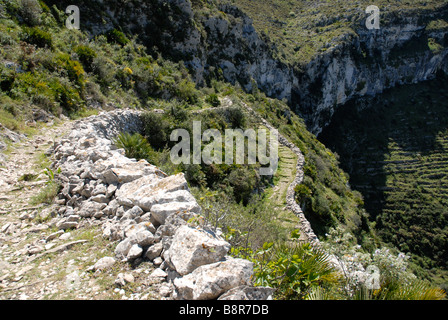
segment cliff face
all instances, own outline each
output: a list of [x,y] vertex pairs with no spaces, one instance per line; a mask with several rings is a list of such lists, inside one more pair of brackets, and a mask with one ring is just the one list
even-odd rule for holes
[[[368,30],[360,21],[360,26],[355,32],[344,35],[339,44],[318,55],[300,71],[273,59],[273,49],[256,34],[247,16],[239,17],[240,11],[230,6],[223,6],[221,10],[238,19],[235,24],[229,24],[218,18],[209,19],[205,22],[209,29],[207,41],[211,44],[208,55],[213,57],[211,65],[220,67],[226,80],[233,82],[240,81],[247,90],[251,90],[251,79],[255,80],[260,88],[270,96],[281,99],[286,98],[295,110],[307,121],[310,130],[317,135],[330,121],[336,107],[357,96],[375,95],[388,88],[401,84],[414,83],[434,78],[438,70],[448,71],[448,30],[427,30],[427,21],[447,15],[448,7],[438,13],[425,13],[425,20],[419,14],[411,13],[403,17],[392,16],[380,30]],[[442,45],[436,49],[430,47],[431,41]],[[216,40],[224,36],[224,42]]]
[[448,71],[448,31],[446,27],[428,29],[428,23],[440,19],[447,21],[448,5],[437,11],[414,11],[392,12],[382,17],[381,30],[367,30],[361,14],[357,13],[354,31],[340,36],[335,45],[318,54],[306,65],[299,68],[280,62],[276,57],[278,44],[272,43],[263,35],[257,33],[250,18],[234,5],[225,4],[194,7],[189,0],[176,0],[162,1],[158,0],[126,2],[119,0],[106,2],[98,1],[98,7],[87,6],[87,17],[84,26],[96,35],[115,28],[138,35],[145,44],[179,61],[183,61],[191,70],[197,83],[202,85],[211,75],[220,77],[232,83],[240,83],[249,93],[255,84],[269,96],[280,99],[286,98],[291,104],[293,109],[307,121],[310,130],[317,135],[329,123],[336,107],[357,96],[374,95],[396,85],[414,83],[434,78],[438,70]]
[[348,39],[346,43],[312,61],[308,64],[304,73],[300,75],[299,85],[295,94],[293,102],[297,109],[306,119],[312,132],[318,134],[330,121],[335,109],[340,105],[357,96],[375,95],[388,88],[398,85],[415,83],[434,78],[439,70],[448,71],[447,62],[448,49],[444,48],[437,52],[430,49],[427,43],[432,39],[436,39],[446,45],[447,31],[437,31],[429,32],[425,30],[425,26],[418,22],[419,17],[393,21],[379,30],[370,31],[365,29],[359,29],[356,34]]

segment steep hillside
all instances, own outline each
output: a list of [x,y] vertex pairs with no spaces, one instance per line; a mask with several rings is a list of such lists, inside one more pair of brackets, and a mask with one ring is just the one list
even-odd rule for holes
[[447,254],[447,216],[448,204],[446,196],[448,192],[447,175],[447,143],[448,113],[446,75],[439,79],[417,85],[404,86],[387,91],[373,100],[359,100],[351,102],[337,112],[333,122],[319,137],[325,144],[340,155],[341,165],[350,175],[350,183],[353,189],[360,191],[364,195],[366,210],[370,213],[372,221],[376,221],[376,230],[383,240],[392,243],[403,251],[413,253],[413,261],[425,269],[432,269],[432,276],[446,286]]
[[[210,79],[216,77],[241,85],[247,91],[251,92],[256,85],[270,97],[289,100],[293,110],[305,119],[310,130],[316,134],[330,122],[332,114],[338,106],[357,96],[374,95],[398,84],[413,83],[433,78],[439,69],[447,70],[447,22],[448,6],[443,0],[402,2],[377,2],[381,12],[381,28],[377,30],[368,30],[365,25],[367,1],[329,1],[259,1],[254,5],[253,1],[243,1],[239,4],[222,1],[138,1],[125,5],[119,0],[97,3],[91,0],[78,3],[85,18],[83,28],[94,34],[102,34],[115,28],[127,33],[137,35],[153,53],[159,52],[164,56],[177,61],[182,60],[193,75],[194,81],[201,84],[209,84]],[[61,9],[69,5],[70,1],[49,1]]]
[[[418,279],[408,271],[405,254],[384,250],[365,212],[362,195],[348,186],[349,178],[340,167],[338,157],[317,140],[315,135],[329,120],[335,105],[355,96],[355,86],[361,95],[373,94],[397,83],[425,80],[446,67],[444,8],[436,2],[424,10],[417,6],[418,15],[403,26],[401,18],[392,19],[377,37],[362,30],[355,37],[352,29],[330,35],[340,40],[324,54],[301,52],[297,58],[306,65],[292,61],[274,46],[283,44],[271,34],[263,34],[252,21],[252,11],[228,2],[176,0],[124,1],[80,0],[81,30],[70,30],[65,27],[66,9],[70,1],[0,0],[0,133],[2,197],[7,200],[1,209],[3,235],[0,262],[8,268],[0,275],[2,296],[14,299],[26,288],[32,287],[32,298],[59,298],[63,286],[47,294],[44,287],[33,287],[35,276],[63,285],[72,269],[60,270],[59,263],[86,269],[97,258],[116,253],[129,260],[118,267],[137,275],[159,266],[168,272],[174,271],[169,252],[171,241],[180,224],[203,226],[204,219],[222,229],[222,237],[232,245],[231,256],[250,260],[254,266],[254,283],[259,286],[273,286],[279,289],[275,297],[285,299],[309,299],[316,296],[320,287],[334,299],[353,299],[363,292],[366,279],[347,284],[352,275],[364,274],[369,265],[376,261],[384,274],[380,289],[370,293],[372,298],[443,298],[444,294]],[[294,148],[280,150],[280,169],[275,176],[260,177],[257,170],[261,165],[222,164],[176,165],[169,158],[171,132],[179,127],[191,132],[193,120],[202,120],[204,129],[245,129],[266,126],[260,117],[279,130]],[[146,259],[150,246],[146,238],[129,246],[134,222],[143,224],[145,238],[151,211],[130,194],[115,209],[109,207],[112,195],[142,173],[128,173],[128,166],[147,166],[164,176],[147,161],[170,175],[185,173],[182,189],[188,185],[205,215],[170,222],[157,231],[159,260]],[[300,242],[299,219],[285,205],[284,195],[299,169],[297,154],[304,157],[303,182],[295,187],[295,196],[318,238],[331,244],[332,256],[318,248]],[[131,293],[131,297],[141,297],[140,291],[114,269],[107,275],[90,274],[91,268],[82,275],[84,282],[107,292],[103,297],[114,298],[117,292]],[[69,129],[72,124],[79,129],[45,153],[37,143],[51,144],[49,139],[33,139],[36,134],[44,134],[62,120]],[[190,279],[174,273],[163,277],[169,282],[182,277],[177,287],[183,292],[163,291],[166,297],[191,297]],[[392,48],[412,43],[415,36],[422,49],[402,60],[402,51],[398,50],[395,63],[390,65]],[[72,246],[83,255],[82,259],[41,259]],[[117,116],[113,109],[138,109],[142,113],[131,111],[133,119],[141,123],[138,129]],[[26,153],[37,157],[28,166],[19,161],[16,174],[8,173]],[[334,265],[355,253],[348,270],[341,273]],[[376,61],[375,45],[386,42],[385,56]],[[124,169],[125,180],[113,180],[116,175],[106,170]],[[90,127],[94,121],[94,143],[82,135]],[[391,34],[397,34],[403,28],[409,31],[404,38],[392,37],[390,43],[385,40]],[[146,299],[150,290],[143,275],[135,277],[142,281]],[[106,247],[91,258],[87,257],[97,246]],[[55,236],[66,244],[51,248]],[[83,290],[81,298],[95,298],[95,294]],[[354,22],[363,14],[357,13],[344,18]],[[260,2],[258,12],[266,12],[266,2]],[[303,18],[316,15],[315,11],[303,11]],[[101,111],[111,111],[98,117],[86,118]],[[46,264],[49,273],[41,274],[39,268]],[[69,243],[71,229],[78,242]],[[334,235],[338,232],[344,233],[343,241]],[[121,162],[113,163],[112,155],[118,156]],[[220,250],[229,250],[230,246],[224,243]],[[29,261],[39,264],[26,268]],[[284,19],[283,8],[277,18]],[[418,18],[424,14],[431,22]],[[21,215],[18,205],[26,207]],[[113,242],[106,244],[102,235]]]

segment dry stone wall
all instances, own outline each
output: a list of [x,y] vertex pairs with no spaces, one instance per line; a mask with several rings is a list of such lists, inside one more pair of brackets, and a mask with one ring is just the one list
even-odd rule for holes
[[136,263],[145,259],[152,261],[158,267],[151,276],[167,278],[169,286],[169,296],[174,299],[269,299],[274,291],[270,288],[254,288],[251,284],[253,273],[253,264],[249,261],[228,256],[230,245],[216,233],[212,232],[204,223],[192,225],[189,221],[195,217],[194,221],[203,221],[200,216],[202,210],[189,190],[183,173],[169,177],[156,167],[143,160],[139,161],[125,157],[124,150],[114,147],[113,139],[121,132],[138,132],[141,127],[140,112],[135,110],[118,110],[94,116],[75,122],[71,131],[65,138],[55,143],[51,151],[54,156],[53,170],[60,172],[58,178],[64,186],[56,201],[63,207],[58,213],[57,227],[62,230],[80,228],[86,220],[94,220],[102,226],[103,236],[116,243],[115,256],[102,258],[92,267],[96,270],[101,270],[118,260]]
[[[278,133],[278,143],[290,149],[297,156],[296,175],[293,181],[289,186],[287,190],[286,197],[287,208],[295,214],[299,218],[300,222],[299,228],[303,237],[314,246],[319,246],[320,242],[313,230],[310,223],[306,218],[301,208],[295,199],[295,187],[303,182],[304,175],[303,168],[305,164],[305,159],[300,149],[286,138],[282,134]],[[278,131],[267,121],[259,115],[250,107],[247,104],[243,103],[244,108],[253,116],[260,120],[262,124],[272,132]]]

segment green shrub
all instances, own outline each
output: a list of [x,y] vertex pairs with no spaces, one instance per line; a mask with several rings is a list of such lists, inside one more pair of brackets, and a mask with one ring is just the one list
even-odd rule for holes
[[57,62],[59,66],[66,70],[69,79],[80,87],[80,89],[83,89],[85,84],[85,72],[82,66],[78,61],[72,60],[69,54],[64,53],[57,56],[56,61]]
[[244,129],[247,121],[246,116],[241,108],[242,107],[232,107],[227,109],[226,114],[227,121],[230,123],[231,128],[235,128],[233,129],[239,128]]
[[38,1],[36,0],[19,0],[19,11],[20,15],[24,21],[26,23],[31,26],[33,26],[37,25],[41,23],[41,19],[42,9]]
[[441,44],[440,44],[433,38],[429,38],[428,41],[428,46],[431,51],[435,54],[438,54],[442,52],[444,48]]
[[239,168],[232,171],[229,176],[228,179],[230,186],[232,186],[234,192],[234,196],[237,202],[238,203],[242,202],[243,204],[247,204],[255,190],[259,181],[256,175],[255,171],[247,168]]
[[102,88],[107,89],[114,83],[116,71],[116,67],[113,61],[106,57],[101,55],[93,59],[92,64],[92,71],[98,78],[99,83],[101,84]]
[[[356,244],[356,240],[353,235],[346,232],[341,226],[335,229],[331,229],[327,235],[327,241],[323,242],[323,247],[326,252],[336,258],[344,268],[344,275],[337,287],[322,289],[318,295],[315,291],[311,298],[316,298],[354,300],[442,300],[446,295],[443,291],[431,285],[429,282],[420,280],[409,270],[409,255],[394,251],[384,247],[379,249],[375,248],[368,252]],[[372,290],[367,289],[362,276],[360,277],[352,276],[356,274],[360,275],[365,272],[369,266],[374,266],[378,268],[379,276],[378,289]]]
[[155,156],[154,151],[151,146],[143,136],[137,133],[131,135],[130,133],[124,132],[118,136],[114,142],[118,148],[123,148],[127,157],[132,158],[139,160],[143,159],[147,160],[152,163],[154,163]]
[[295,186],[295,191],[296,197],[299,203],[301,203],[306,200],[310,198],[312,194],[312,192],[306,185],[302,184]]
[[212,93],[206,98],[206,102],[213,106],[213,107],[217,107],[221,105],[221,103],[219,99],[217,94]]
[[281,244],[265,243],[262,248],[253,253],[252,250],[243,248],[232,248],[232,255],[250,260],[254,263],[254,281],[256,286],[268,286],[277,289],[275,294],[277,298],[287,300],[305,299],[313,288],[325,284],[332,284],[336,283],[339,277],[331,263],[328,255],[323,250],[312,248],[310,244],[296,244],[291,245]]
[[194,104],[198,102],[199,94],[198,90],[196,88],[194,83],[186,79],[183,79],[177,86],[176,95],[180,98],[192,104]]
[[124,33],[116,29],[115,29],[108,31],[106,34],[106,36],[109,42],[113,42],[122,45],[120,46],[124,46],[130,42],[130,40],[126,37]]
[[48,47],[49,49],[53,48],[53,42],[52,37],[50,33],[44,31],[37,27],[33,27],[31,28],[24,28],[23,40],[30,44],[36,45],[37,47],[42,48]]
[[48,86],[52,92],[54,96],[55,101],[59,103],[62,109],[69,115],[73,114],[82,106],[83,102],[81,97],[78,91],[74,88],[68,82],[63,79],[53,78],[48,84]]
[[169,140],[170,130],[169,131],[170,126],[169,122],[165,119],[163,115],[150,112],[148,112],[142,115],[143,128],[145,137],[151,145],[153,147],[157,150],[161,150],[167,146]]
[[189,164],[191,165],[185,165],[185,169],[184,171],[186,180],[191,184],[195,186],[204,186],[206,183],[206,176],[202,170],[200,165]]
[[15,78],[15,71],[10,68],[4,67],[3,64],[0,64],[0,87],[1,91],[5,92],[9,92],[11,89],[13,85]]
[[74,48],[74,52],[78,55],[79,59],[87,71],[90,72],[92,71],[94,57],[95,59],[97,55],[95,51],[91,48],[85,45],[79,45]]

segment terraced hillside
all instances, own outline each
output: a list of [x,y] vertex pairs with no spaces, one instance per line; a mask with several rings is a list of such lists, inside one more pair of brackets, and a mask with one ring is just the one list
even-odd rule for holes
[[358,100],[347,105],[337,113],[333,122],[319,138],[341,156],[341,164],[351,176],[350,182],[353,188],[362,192],[365,197],[366,209],[371,215],[371,220],[377,221],[376,228],[382,239],[393,244],[403,251],[413,253],[414,261],[424,268],[447,269],[448,246],[448,93],[445,76],[437,80],[417,85],[405,86],[386,92],[372,101]]

